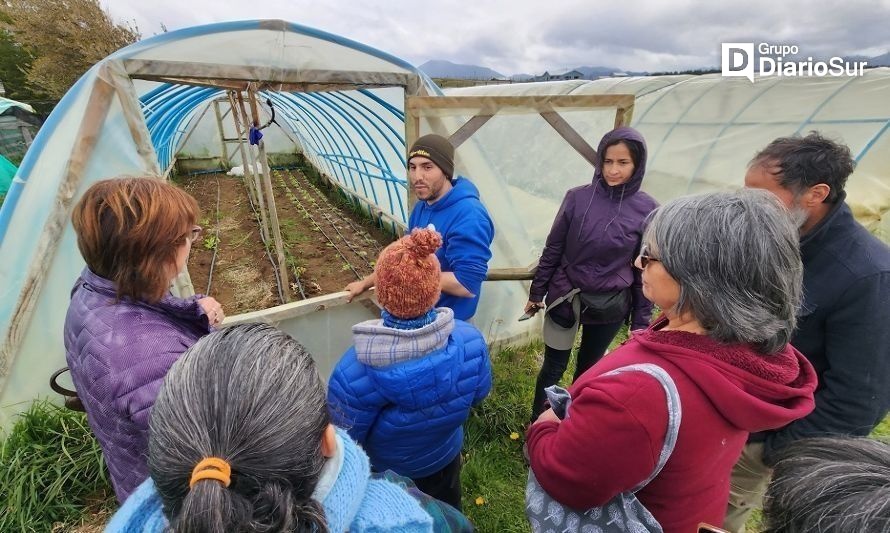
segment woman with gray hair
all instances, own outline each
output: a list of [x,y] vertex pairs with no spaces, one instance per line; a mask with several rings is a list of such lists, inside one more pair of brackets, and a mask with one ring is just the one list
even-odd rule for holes
[[[527,442],[531,468],[538,482],[550,497],[567,507],[582,510],[602,506],[616,496],[633,490],[664,531],[692,532],[700,522],[721,524],[728,504],[730,472],[750,432],[780,427],[809,413],[814,407],[815,372],[805,358],[788,344],[801,294],[802,269],[796,230],[787,212],[774,197],[762,191],[747,190],[679,198],[658,209],[646,230],[635,266],[642,271],[643,294],[664,312],[650,328],[636,333],[623,345],[582,375],[568,391],[572,400],[562,420],[549,409],[528,429]],[[625,371],[625,366],[654,363],[671,377],[679,396],[679,408],[669,409],[661,383],[645,373]],[[672,450],[664,445],[667,437],[677,438]],[[669,436],[669,419],[678,430]]]
[[105,532],[195,532],[298,532],[315,533],[374,530],[379,531],[430,532],[436,528],[457,531],[470,530],[469,522],[455,509],[391,481],[395,476],[371,477],[368,457],[347,434],[329,423],[325,389],[310,355],[290,336],[266,324],[248,324],[229,328],[203,337],[174,364],[164,382],[151,414],[148,464],[151,477],[138,487],[110,522]]

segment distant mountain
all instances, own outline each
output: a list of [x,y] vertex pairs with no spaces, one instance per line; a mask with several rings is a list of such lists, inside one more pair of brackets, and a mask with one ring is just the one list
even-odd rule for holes
[[882,55],[867,59],[868,66],[871,67],[886,66],[890,66],[890,52],[889,52]]
[[522,82],[530,80],[534,78],[534,75],[523,73],[518,74],[510,75],[509,79],[514,82]]
[[[582,66],[571,69],[565,70],[557,70],[547,71],[550,76],[559,76],[574,71],[581,72],[581,79],[594,80],[601,77],[608,77],[617,74],[632,76],[647,76],[648,72],[637,72],[623,71],[622,69],[614,67],[592,66]],[[514,75],[512,79],[520,75]],[[540,76],[544,73],[537,75]]]
[[582,66],[570,70],[576,70],[582,73],[585,79],[594,79],[605,76],[610,76],[617,72],[624,72],[620,68],[597,66],[592,67],[590,66]]
[[494,78],[504,80],[505,76],[489,68],[475,65],[456,64],[446,60],[431,60],[417,67],[429,76],[433,78],[476,79],[481,80],[486,80]]

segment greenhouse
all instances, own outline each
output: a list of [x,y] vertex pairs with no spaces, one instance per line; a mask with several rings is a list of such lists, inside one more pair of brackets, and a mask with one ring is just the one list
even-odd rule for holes
[[[403,232],[412,203],[406,179],[405,149],[418,136],[432,132],[448,136],[456,147],[456,171],[476,183],[497,229],[489,275],[474,322],[491,345],[521,342],[540,334],[540,319],[516,322],[527,299],[528,279],[565,190],[589,182],[596,143],[603,133],[619,124],[631,124],[646,136],[650,155],[644,189],[661,202],[684,194],[740,187],[750,157],[777,136],[818,130],[851,146],[858,165],[847,188],[849,201],[859,219],[886,240],[890,232],[886,215],[890,205],[890,68],[870,69],[862,77],[723,79],[720,75],[636,77],[501,85],[442,90],[409,63],[354,41],[284,21],[244,21],[176,30],[126,47],[93,67],[67,94],[47,120],[19,168],[0,213],[0,414],[0,425],[32,399],[49,393],[48,376],[65,364],[62,329],[71,286],[84,266],[69,219],[73,203],[96,180],[122,175],[168,178],[173,175],[203,176],[240,167],[248,196],[257,200],[270,262],[286,264],[279,229],[284,223],[269,194],[274,170],[305,162],[389,233]],[[345,333],[353,323],[375,316],[377,309],[368,298],[347,304],[341,292],[303,297],[290,289],[294,273],[279,267],[277,305],[230,317],[226,324],[260,320],[278,325],[304,342],[326,374],[351,340]],[[182,295],[196,290],[185,272],[174,287]]]

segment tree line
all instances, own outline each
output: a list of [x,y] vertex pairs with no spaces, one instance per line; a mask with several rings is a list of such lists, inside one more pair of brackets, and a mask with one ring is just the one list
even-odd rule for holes
[[140,39],[141,35],[135,23],[114,21],[108,11],[102,8],[98,0],[0,0],[0,79],[6,90],[6,97],[31,104],[41,115],[47,115],[62,96],[90,67],[115,51]]

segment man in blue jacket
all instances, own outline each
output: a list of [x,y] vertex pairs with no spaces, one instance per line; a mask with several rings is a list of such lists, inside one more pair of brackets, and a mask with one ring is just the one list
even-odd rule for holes
[[[436,253],[441,265],[441,297],[435,306],[452,308],[456,319],[469,320],[475,313],[491,255],[491,245],[494,235],[493,223],[485,207],[480,200],[478,190],[467,178],[454,176],[454,148],[446,138],[433,134],[418,138],[408,153],[408,177],[418,200],[408,220],[408,231],[432,225],[442,236],[444,243]],[[349,284],[345,290],[349,291],[349,300],[375,285],[377,277],[373,274],[363,279]]]
[[800,227],[800,241],[804,272],[804,299],[791,343],[807,357],[816,369],[819,381],[815,410],[809,415],[777,430],[752,435],[732,474],[731,493],[725,527],[731,531],[744,531],[744,525],[751,511],[760,506],[777,452],[794,441],[811,437],[868,435],[890,410],[890,328],[886,327],[886,314],[890,307],[890,249],[855,221],[845,198],[844,186],[855,165],[849,148],[813,132],[808,135],[776,139],[753,158],[745,179],[745,186],[766,189],[775,194],[790,210]]

